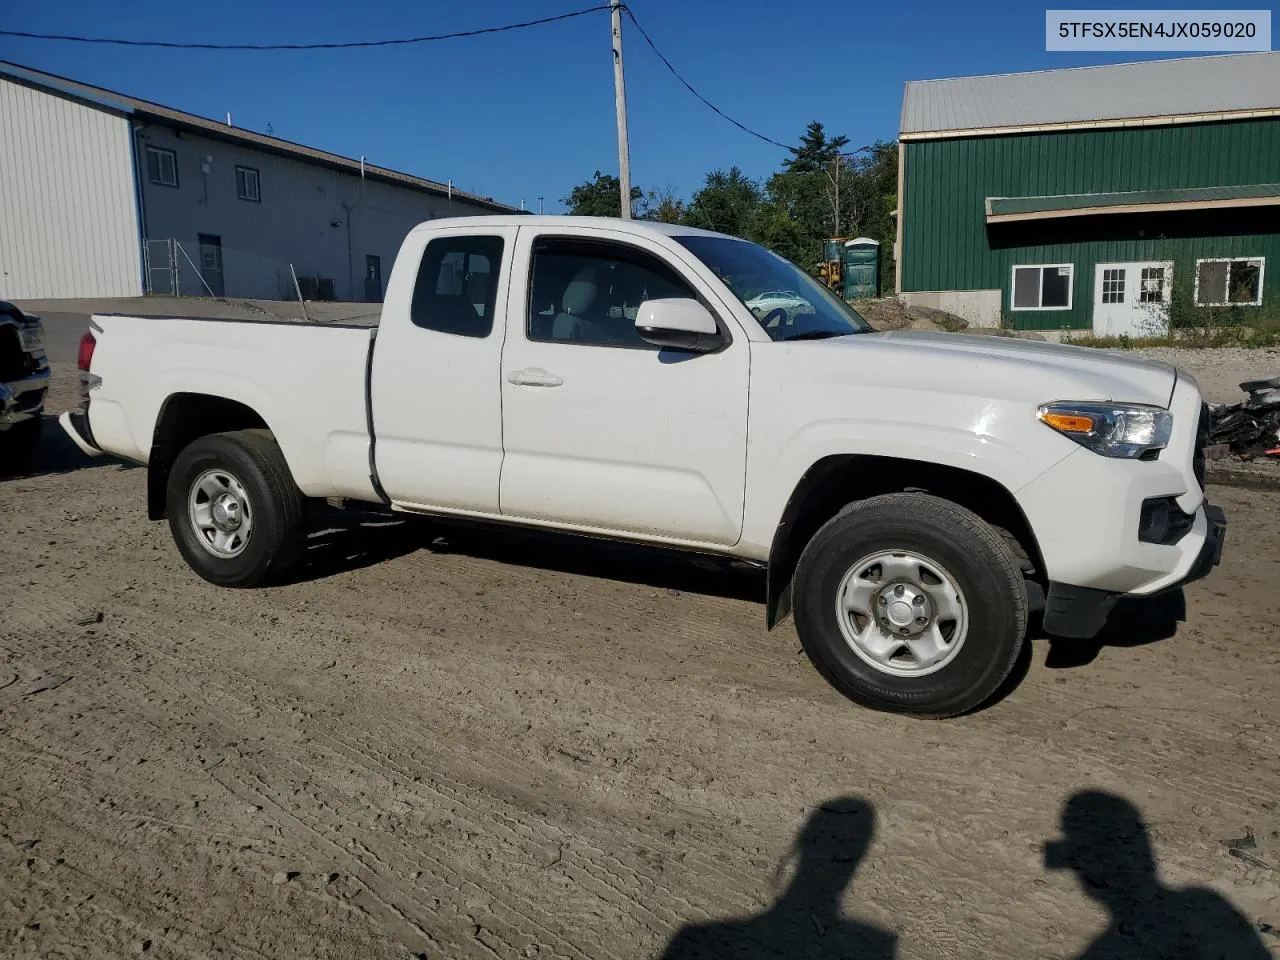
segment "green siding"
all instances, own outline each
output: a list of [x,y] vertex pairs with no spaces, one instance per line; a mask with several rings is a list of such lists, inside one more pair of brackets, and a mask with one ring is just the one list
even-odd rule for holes
[[[1192,280],[1195,258],[1266,256],[1263,307],[1280,307],[1280,213],[1274,209],[1236,213],[1209,221],[1189,215],[1128,216],[1122,223],[1111,217],[1037,221],[1035,228],[986,227],[984,198],[1175,189],[1279,182],[1280,178],[1280,119],[920,141],[904,142],[902,291],[1001,289],[1005,321],[1025,329],[1089,328],[1096,263],[1167,259],[1175,261],[1175,282],[1187,288]],[[1009,311],[1009,291],[1013,264],[1068,263],[1075,265],[1073,304],[1069,311]],[[1083,219],[1113,222],[1083,224]]]

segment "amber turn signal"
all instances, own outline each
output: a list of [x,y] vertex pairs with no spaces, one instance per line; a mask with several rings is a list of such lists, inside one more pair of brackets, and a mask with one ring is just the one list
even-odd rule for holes
[[1064,433],[1090,433],[1094,427],[1094,422],[1092,418],[1085,415],[1050,412],[1046,411],[1040,415],[1041,420],[1050,426]]

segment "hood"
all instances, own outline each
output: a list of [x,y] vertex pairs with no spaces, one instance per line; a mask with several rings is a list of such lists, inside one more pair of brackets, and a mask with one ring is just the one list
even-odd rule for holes
[[925,370],[946,371],[945,380],[982,378],[993,394],[1034,394],[1038,402],[1057,400],[1104,400],[1169,406],[1178,371],[1170,364],[1099,349],[1003,337],[910,331],[890,331],[813,342],[813,346],[841,349],[871,349]]

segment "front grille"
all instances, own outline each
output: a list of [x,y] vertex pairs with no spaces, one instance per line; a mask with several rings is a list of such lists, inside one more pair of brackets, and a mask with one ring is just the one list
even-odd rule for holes
[[1193,458],[1193,471],[1203,493],[1206,485],[1206,449],[1209,443],[1210,431],[1210,411],[1207,403],[1202,405],[1198,423]]
[[0,382],[11,382],[26,378],[29,374],[27,368],[28,357],[23,350],[17,329],[11,324],[0,324]]

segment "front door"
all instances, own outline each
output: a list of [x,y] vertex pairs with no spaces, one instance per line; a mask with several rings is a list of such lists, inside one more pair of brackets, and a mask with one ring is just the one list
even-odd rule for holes
[[1168,315],[1173,275],[1173,263],[1169,261],[1146,261],[1142,262],[1101,263],[1096,266],[1094,289],[1092,326],[1096,336],[1116,336],[1144,337],[1164,335],[1168,330]]
[[598,230],[592,240],[543,234],[526,227],[519,233],[510,294],[509,325],[502,360],[503,459],[500,492],[502,516],[692,544],[731,545],[740,538],[744,502],[749,346],[740,332],[721,352],[701,355],[655,348],[641,340],[633,327],[638,306],[646,299],[696,296],[713,305],[717,297],[699,277],[673,269],[657,241]]
[[207,290],[213,297],[223,297],[225,293],[222,246],[221,236],[216,235],[198,234],[200,272]]
[[370,302],[382,302],[382,283],[380,257],[376,255],[366,255],[365,288],[365,301]]

